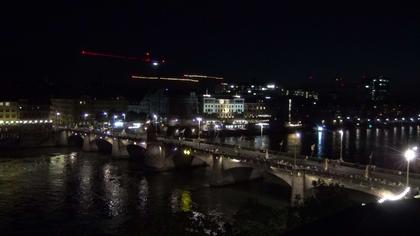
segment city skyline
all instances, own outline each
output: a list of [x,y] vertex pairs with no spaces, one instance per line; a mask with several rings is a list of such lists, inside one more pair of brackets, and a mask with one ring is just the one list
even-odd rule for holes
[[274,235],[387,235],[410,235],[420,231],[417,224],[420,207],[420,105],[418,101],[420,40],[420,8],[399,2],[311,1],[172,1],[165,3],[154,1],[105,1],[97,2],[74,0],[49,2],[38,1],[3,3],[0,18],[0,49],[2,56],[0,83],[0,235]]

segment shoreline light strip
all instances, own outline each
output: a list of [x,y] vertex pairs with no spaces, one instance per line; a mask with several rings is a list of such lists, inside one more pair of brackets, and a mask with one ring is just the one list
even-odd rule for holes
[[410,187],[407,187],[404,191],[397,195],[392,195],[386,196],[382,198],[377,202],[382,203],[386,201],[396,201],[401,199],[405,197],[410,191]]
[[185,74],[182,76],[190,78],[206,78],[210,79],[223,80],[223,77],[209,76],[204,75],[192,74]]
[[0,125],[11,125],[28,124],[42,124],[53,123],[53,120],[50,120],[46,119],[48,120],[0,120]]
[[154,80],[161,80],[176,81],[180,81],[191,82],[198,83],[199,81],[199,80],[183,78],[167,77],[156,77],[140,76],[132,75],[131,78],[133,79],[137,79]]

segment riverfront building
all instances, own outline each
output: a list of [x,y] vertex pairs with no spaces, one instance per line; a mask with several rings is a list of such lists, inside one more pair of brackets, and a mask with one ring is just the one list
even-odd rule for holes
[[252,121],[269,120],[271,117],[271,112],[268,106],[265,98],[258,98],[248,97],[250,98],[246,98],[244,105],[244,118],[248,120],[248,121]]
[[8,121],[17,120],[18,118],[18,106],[17,102],[13,101],[0,101],[0,121]]
[[365,84],[365,88],[367,92],[367,95],[370,101],[379,102],[386,101],[388,98],[390,86],[390,82],[389,79],[388,79],[383,76],[379,76],[379,77],[371,79]]
[[163,89],[158,90],[148,94],[139,102],[133,102],[128,105],[128,112],[143,113],[151,116],[156,115],[162,117],[169,117],[173,116],[183,118],[189,118],[194,116],[198,114],[198,98],[195,92],[184,91]]
[[203,96],[202,110],[204,115],[210,116],[214,116],[218,118],[227,119],[231,119],[235,118],[239,116],[243,116],[244,110],[244,99],[239,96],[229,97],[219,97],[217,98],[205,93]]
[[54,121],[55,124],[64,125],[71,124],[75,122],[75,112],[76,100],[72,99],[51,98],[50,117],[50,119]]

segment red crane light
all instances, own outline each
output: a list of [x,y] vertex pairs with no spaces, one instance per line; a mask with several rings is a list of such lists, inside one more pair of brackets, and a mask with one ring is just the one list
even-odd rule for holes
[[[139,57],[127,56],[119,55],[111,53],[98,52],[85,50],[81,50],[80,53],[83,56],[99,57],[103,57],[117,59],[135,61],[141,61],[147,63],[151,63],[152,61],[150,52],[146,52],[145,56],[143,57]],[[165,60],[162,60],[162,64],[164,61]]]
[[138,57],[124,56],[119,55],[115,54],[107,53],[103,53],[90,51],[82,50],[81,53],[83,55],[90,56],[105,57],[118,59],[129,60],[136,60],[143,61],[146,59]]

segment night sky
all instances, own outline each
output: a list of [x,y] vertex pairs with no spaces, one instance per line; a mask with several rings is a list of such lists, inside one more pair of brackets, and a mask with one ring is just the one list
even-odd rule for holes
[[[415,6],[397,5],[341,3],[317,5],[294,1],[255,1],[251,3],[224,1],[197,1],[193,3],[182,1],[160,4],[155,1],[130,1],[135,3],[122,3],[118,1],[96,4],[85,1],[69,1],[65,3],[41,3],[37,2],[28,4],[21,3],[2,7],[0,45],[3,58],[1,80],[10,84],[40,81],[51,81],[55,83],[73,83],[97,76],[101,80],[126,80],[126,74],[119,72],[126,70],[127,74],[142,72],[141,66],[132,70],[132,64],[114,60],[109,61],[81,58],[79,54],[80,50],[86,49],[137,57],[149,50],[154,56],[167,59],[167,67],[175,68],[180,73],[198,73],[222,76],[231,81],[277,81],[281,84],[292,85],[305,85],[311,76],[315,84],[324,85],[338,76],[343,78],[348,83],[356,83],[364,76],[369,77],[381,75],[391,78],[394,94],[406,88],[414,92],[419,83],[420,71],[420,11]],[[113,69],[117,73],[107,73]]]

